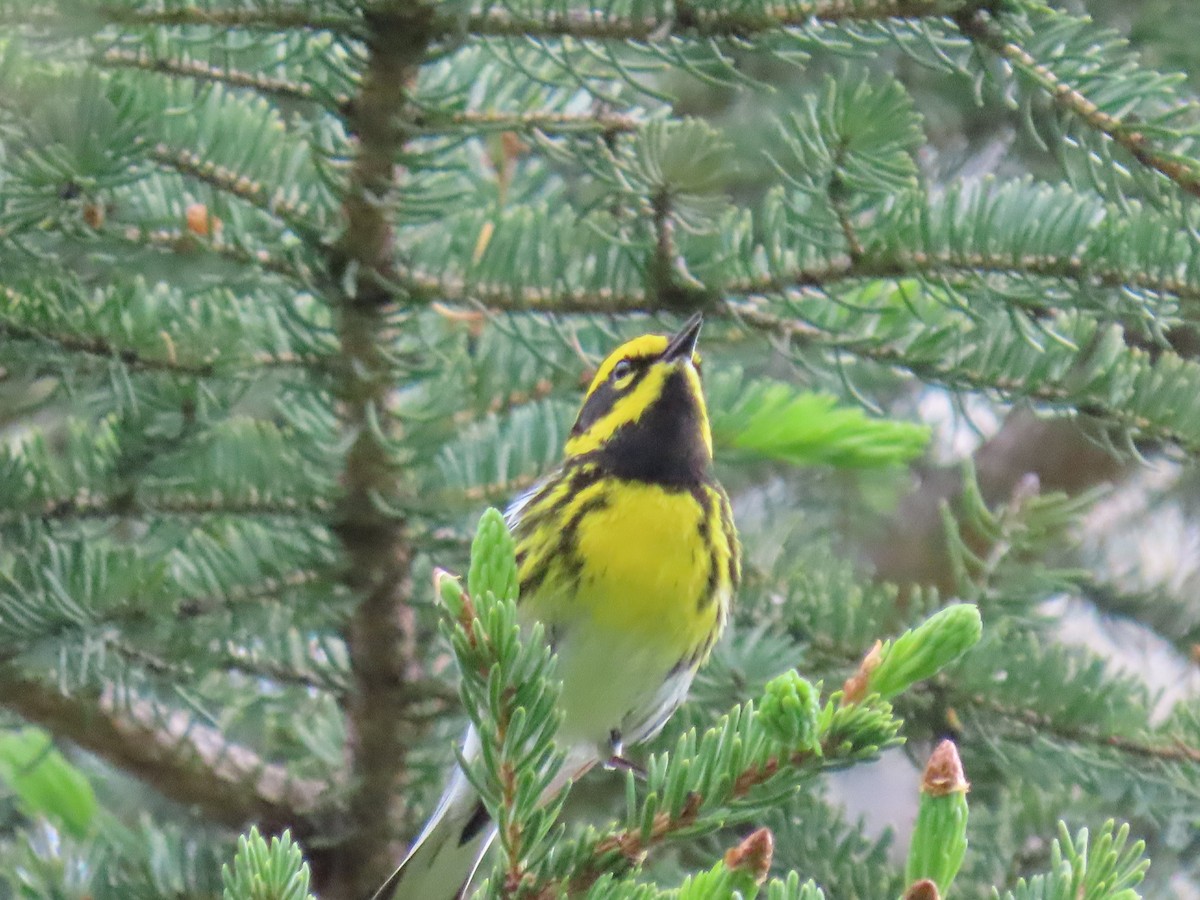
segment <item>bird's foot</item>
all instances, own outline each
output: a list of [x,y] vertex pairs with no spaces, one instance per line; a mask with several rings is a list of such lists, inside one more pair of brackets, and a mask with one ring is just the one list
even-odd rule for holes
[[647,774],[645,768],[638,763],[623,756],[618,753],[614,753],[608,760],[604,762],[604,768],[614,771],[631,772],[640,779],[644,780]]

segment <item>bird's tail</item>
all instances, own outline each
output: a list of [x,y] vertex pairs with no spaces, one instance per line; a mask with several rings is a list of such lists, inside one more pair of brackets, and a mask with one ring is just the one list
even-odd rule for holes
[[[458,767],[433,813],[402,863],[382,887],[373,895],[372,900],[456,900],[464,891],[496,831],[478,793]],[[473,728],[468,731],[463,748],[464,758],[471,759],[480,751],[478,738]]]
[[[478,793],[458,766],[433,813],[403,861],[383,886],[376,891],[370,900],[459,900],[464,894],[482,857],[496,834],[496,829]],[[563,765],[547,791],[547,795],[553,795],[568,782],[583,776],[599,760],[595,747],[582,745],[570,748]],[[463,746],[463,759],[472,760],[481,752],[479,738],[473,726],[467,732]]]

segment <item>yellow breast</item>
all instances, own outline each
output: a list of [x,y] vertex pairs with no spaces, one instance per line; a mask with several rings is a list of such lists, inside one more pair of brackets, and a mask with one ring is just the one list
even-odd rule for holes
[[731,534],[721,526],[722,495],[713,487],[700,484],[689,490],[671,490],[655,484],[627,481],[614,484],[606,478],[557,501],[559,529],[552,534],[531,535],[522,569],[544,569],[547,573],[521,601],[527,612],[553,629],[586,627],[621,635],[632,641],[644,640],[670,666],[710,645],[723,620],[733,587]]

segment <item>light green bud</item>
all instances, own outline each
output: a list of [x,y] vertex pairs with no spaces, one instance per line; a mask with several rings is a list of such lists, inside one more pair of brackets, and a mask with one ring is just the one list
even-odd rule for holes
[[771,736],[791,750],[820,751],[818,736],[819,690],[793,670],[789,670],[769,682],[758,705],[758,718]]
[[494,508],[489,508],[481,516],[471,550],[471,560],[467,584],[471,597],[481,597],[489,590],[498,600],[515,600],[518,592],[518,580],[515,556],[515,543],[500,512]]
[[956,604],[947,607],[932,616],[919,626],[906,632],[892,642],[883,646],[874,663],[873,670],[867,673],[867,693],[878,693],[883,699],[890,699],[917,682],[930,678],[952,662],[979,641],[982,634],[982,625],[978,609],[972,604]]
[[935,882],[942,897],[946,895],[962,864],[967,845],[966,832],[968,810],[966,796],[969,787],[954,742],[944,739],[931,755],[922,780],[919,807],[905,871],[905,881],[910,884],[925,879]]

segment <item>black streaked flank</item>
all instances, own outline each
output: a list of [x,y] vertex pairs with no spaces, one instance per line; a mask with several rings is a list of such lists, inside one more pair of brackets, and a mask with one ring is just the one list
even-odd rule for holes
[[708,557],[708,569],[705,588],[697,602],[697,610],[702,613],[717,600],[716,590],[718,585],[720,571],[717,558],[713,555],[714,549],[712,542],[712,520],[720,511],[718,498],[706,484],[699,484],[692,488],[692,494],[701,512],[698,528],[698,535]]
[[722,522],[723,531],[726,543],[730,550],[727,565],[731,590],[736,591],[740,583],[740,577],[739,556],[736,532],[731,511],[728,511],[729,501],[723,490],[718,486],[718,490],[723,513],[720,517]]
[[[567,467],[572,470],[549,479],[546,487],[531,499],[525,507],[514,528],[514,534],[521,545],[521,535],[534,534],[546,520],[557,519],[564,506],[576,497],[580,492],[597,483],[604,477],[604,473],[592,465],[582,462]],[[549,573],[550,565],[540,564],[522,578],[519,585],[519,594],[523,597],[535,592]],[[552,502],[547,502],[565,479],[567,487],[558,491]],[[528,557],[528,551],[523,549],[519,563],[522,567]],[[545,562],[543,555],[534,556],[533,562]]]
[[605,493],[599,493],[585,500],[573,514],[561,531],[556,556],[565,563],[565,567],[570,577],[577,578],[584,567],[584,562],[579,556],[576,535],[581,523],[587,516],[608,506],[611,498]]

